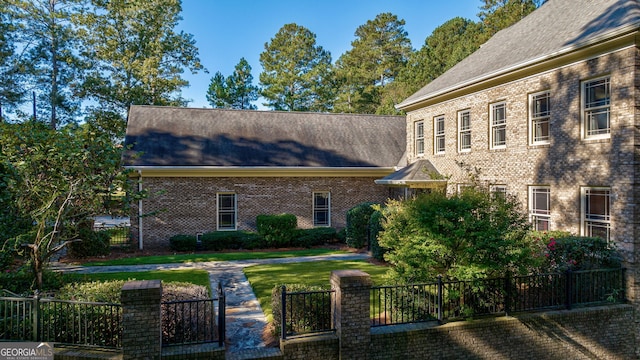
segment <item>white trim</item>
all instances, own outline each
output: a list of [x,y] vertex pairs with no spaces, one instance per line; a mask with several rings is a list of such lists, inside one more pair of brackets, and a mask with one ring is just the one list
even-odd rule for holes
[[[550,124],[551,120],[551,94],[550,90],[541,91],[529,94],[528,98],[529,102],[528,123],[529,132],[528,130],[529,145],[532,146],[546,145],[550,144],[551,128]],[[536,141],[534,134],[535,129],[534,125],[534,121],[543,120],[547,118],[548,136],[546,140],[540,140]],[[546,95],[548,103],[548,113],[545,115],[535,117],[534,115],[537,115],[535,111],[535,105],[534,100],[535,98]]]
[[[433,154],[444,154],[446,150],[445,124],[445,115],[438,115],[433,118]],[[442,139],[442,149],[439,148],[438,140]],[[438,128],[438,124],[442,124],[442,131],[440,132]]]
[[[416,156],[424,156],[425,150],[425,143],[424,124],[424,120],[419,120],[414,122],[414,152]],[[420,137],[418,137],[418,129],[419,125],[422,129],[422,133]],[[422,143],[421,150],[418,145],[418,144],[419,139]]]
[[[238,218],[237,194],[237,193],[231,191],[222,191],[216,193],[216,231],[233,231],[237,230]],[[234,221],[233,228],[220,228],[220,196],[222,195],[233,195],[233,211]]]
[[[312,191],[312,223],[314,227],[331,227],[331,191]],[[326,194],[327,202],[327,224],[316,224],[316,219],[315,215],[316,211],[316,194]],[[324,210],[324,208],[320,208],[319,210]]]
[[[139,250],[143,250],[143,215],[142,208],[143,204],[142,199],[141,197],[138,201],[138,236]],[[138,190],[139,194],[141,194],[143,189],[142,180],[142,174],[140,170],[138,172]]]
[[[529,185],[528,188],[528,206],[529,220],[534,226],[534,218],[541,218],[546,219],[548,229],[550,229],[551,221],[551,199],[550,186],[540,185]],[[536,203],[534,193],[537,190],[545,190],[547,194],[547,214],[539,213],[534,211]]]
[[[506,101],[500,101],[489,104],[489,150],[504,149],[506,148],[507,122],[508,117]],[[504,127],[504,144],[496,145],[494,144],[495,140],[494,135],[494,129],[500,128]],[[504,119],[500,119],[504,122],[499,124],[494,124],[495,109],[499,106],[503,107],[504,113]]]
[[[611,208],[612,192],[611,187],[595,186],[582,186],[580,189],[581,206],[580,213],[580,234],[583,236],[593,236],[588,234],[586,226],[587,221],[602,224],[606,226],[609,239],[604,239],[610,242],[613,241],[610,234],[611,228]],[[586,215],[587,205],[586,199],[587,199],[587,190],[602,190],[607,192],[605,196],[607,197],[608,202],[606,206],[607,215],[606,213],[606,219],[587,219]]]
[[[611,138],[611,117],[612,93],[611,74],[600,76],[583,80],[580,83],[580,117],[581,121],[580,125],[581,131],[581,140],[592,140],[607,139]],[[608,91],[608,102],[606,105],[590,107],[590,111],[605,110],[608,112],[608,124],[607,133],[591,135],[587,134],[588,128],[586,124],[587,120],[585,116],[587,111],[586,104],[586,85],[595,82],[607,79]]]
[[249,166],[245,167],[231,166],[125,166],[124,168],[136,171],[144,177],[305,177],[309,176],[320,177],[370,177],[385,176],[395,171],[395,167],[308,167],[304,166],[296,167],[253,167]]
[[[466,153],[471,152],[471,132],[472,134],[471,125],[471,112],[469,108],[464,110],[459,110],[457,113],[457,144],[458,152],[462,153]],[[462,146],[461,136],[462,134],[462,119],[465,114],[468,116],[469,122],[469,128],[464,130],[464,132],[469,134],[469,148],[463,149]]]

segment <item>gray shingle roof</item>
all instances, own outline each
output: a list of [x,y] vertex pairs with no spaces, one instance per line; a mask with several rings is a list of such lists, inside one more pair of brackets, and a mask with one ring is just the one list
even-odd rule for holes
[[146,106],[132,106],[129,112],[125,144],[133,147],[124,154],[123,161],[126,166],[164,166],[295,167],[394,167],[402,157],[406,146],[406,133],[405,118],[400,116],[384,116],[343,114],[206,109]]
[[637,30],[640,26],[640,0],[551,0],[517,23],[497,33],[478,50],[396,106],[400,108],[404,108],[414,103],[504,72],[586,46],[596,41],[622,33]]

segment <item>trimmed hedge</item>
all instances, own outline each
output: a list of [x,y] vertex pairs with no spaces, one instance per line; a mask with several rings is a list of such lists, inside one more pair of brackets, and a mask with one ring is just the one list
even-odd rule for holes
[[346,244],[351,247],[356,248],[361,248],[365,246],[368,240],[367,236],[369,220],[371,215],[375,210],[372,206],[378,204],[373,202],[366,202],[357,205],[347,211],[346,218]]
[[310,247],[324,244],[330,242],[334,241],[338,238],[338,234],[334,228],[326,227],[319,227],[321,228],[303,229],[298,229],[298,235],[293,239],[292,245],[298,247]]
[[196,236],[192,235],[174,235],[169,240],[171,249],[177,251],[195,251],[197,248],[197,240]]
[[246,231],[216,231],[203,234],[201,238],[202,242],[202,246],[204,250],[216,251],[228,249],[249,249],[262,248],[264,244],[264,240],[259,234]]
[[290,245],[297,234],[297,219],[294,214],[286,214],[272,215],[261,214],[257,216],[256,223],[258,232],[264,239],[268,247],[285,247]]

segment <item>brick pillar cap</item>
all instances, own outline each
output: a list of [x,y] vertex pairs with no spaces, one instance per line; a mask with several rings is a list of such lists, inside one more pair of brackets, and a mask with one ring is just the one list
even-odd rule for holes
[[125,291],[144,289],[161,289],[161,280],[137,280],[135,281],[128,281],[123,285],[122,290]]
[[363,271],[359,270],[336,270],[331,272],[331,279],[336,280],[340,279],[340,283],[351,283],[356,282],[364,284],[371,284],[371,279],[369,274]]

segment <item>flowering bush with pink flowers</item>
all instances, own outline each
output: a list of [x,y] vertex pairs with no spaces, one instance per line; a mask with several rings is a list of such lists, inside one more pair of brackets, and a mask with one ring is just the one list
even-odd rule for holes
[[562,231],[547,231],[543,232],[535,231],[529,234],[531,241],[536,245],[537,251],[534,255],[538,259],[537,264],[539,272],[548,272],[563,271],[568,269],[575,270],[585,270],[589,269],[619,267],[621,262],[619,255],[614,246],[601,238],[593,237],[576,236],[570,233]]

